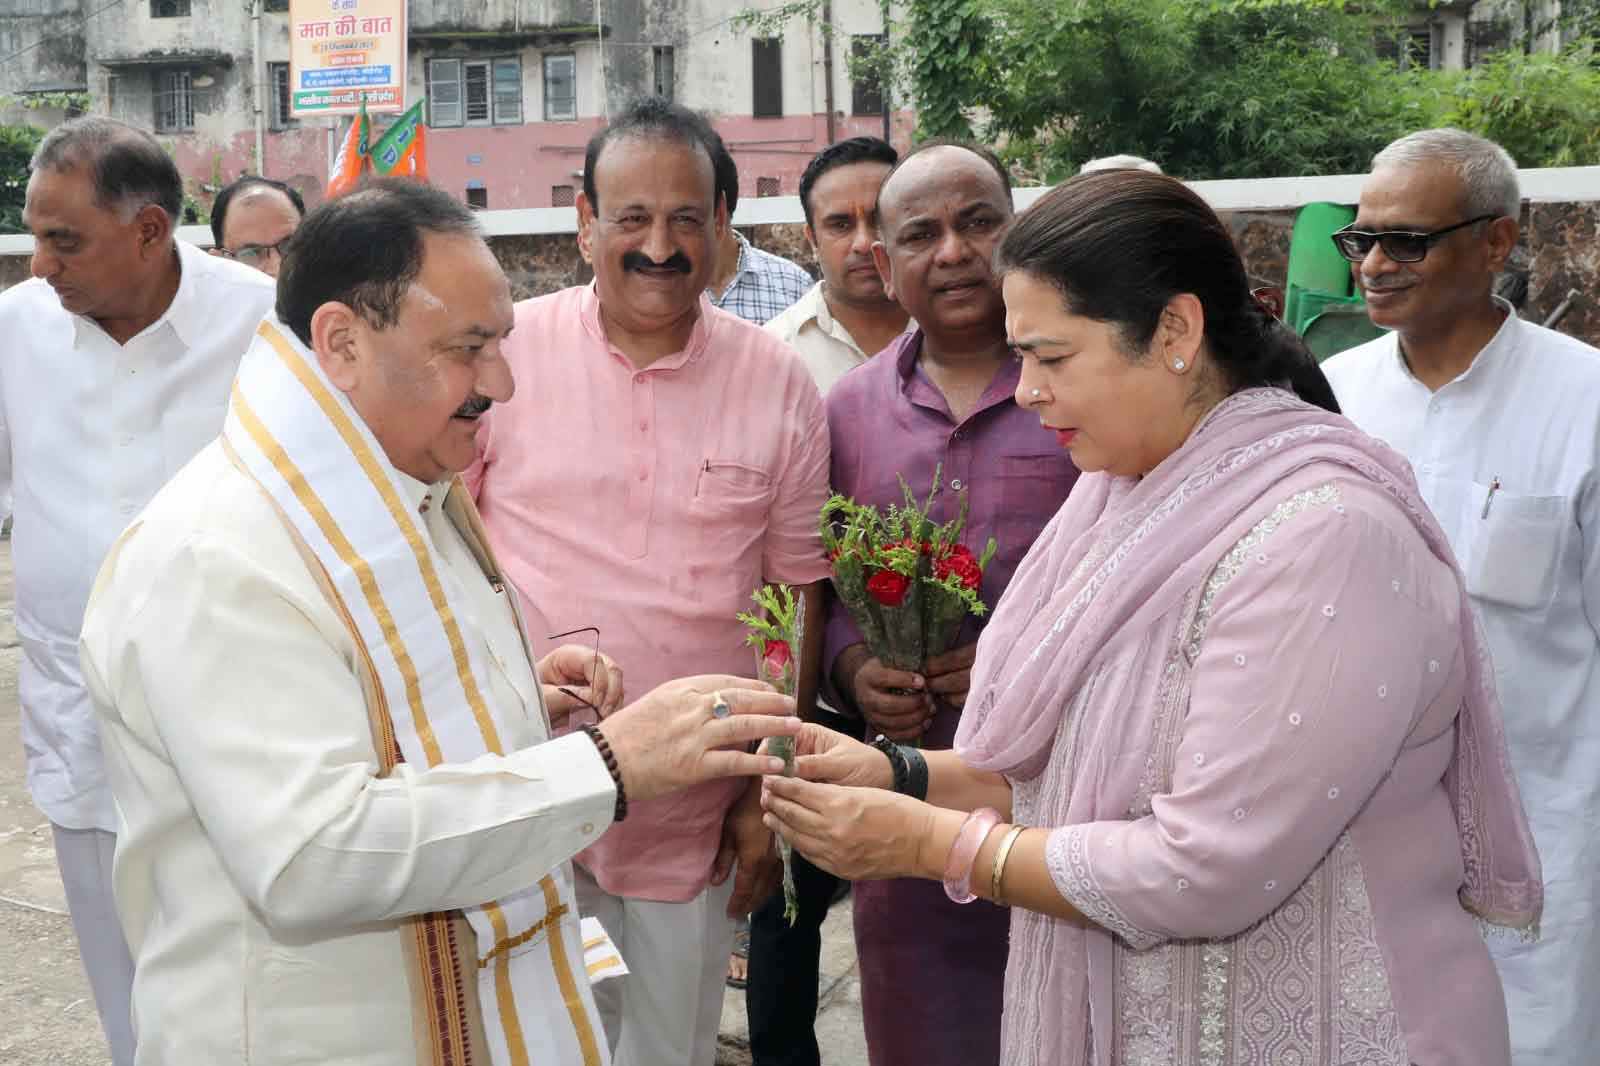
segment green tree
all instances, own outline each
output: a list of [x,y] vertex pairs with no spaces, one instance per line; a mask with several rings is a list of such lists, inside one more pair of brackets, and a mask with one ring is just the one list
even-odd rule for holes
[[44,133],[33,125],[0,125],[0,233],[25,233],[21,218],[28,178],[28,166],[34,152]]

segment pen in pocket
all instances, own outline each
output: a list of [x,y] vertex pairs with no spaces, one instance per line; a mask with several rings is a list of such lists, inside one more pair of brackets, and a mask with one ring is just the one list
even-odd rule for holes
[[1495,475],[1491,480],[1483,509],[1480,518],[1483,519],[1488,519],[1494,497],[1500,486],[1500,479]]

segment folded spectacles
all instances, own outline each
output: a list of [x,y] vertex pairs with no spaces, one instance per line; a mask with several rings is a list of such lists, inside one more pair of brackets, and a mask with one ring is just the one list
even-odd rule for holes
[[1352,262],[1361,262],[1368,256],[1375,245],[1381,247],[1386,257],[1395,262],[1409,263],[1423,260],[1431,246],[1448,234],[1480,222],[1501,217],[1494,214],[1484,214],[1450,226],[1429,232],[1395,230],[1372,232],[1347,227],[1332,234],[1331,238],[1341,256]]
[[[552,641],[557,641],[582,634],[592,634],[594,643],[592,664],[590,677],[598,677],[601,664],[599,644],[600,634],[598,627],[588,626],[550,635],[546,639]],[[571,686],[558,686],[558,691],[572,698],[585,708],[594,711],[598,718],[601,713],[600,708]]]

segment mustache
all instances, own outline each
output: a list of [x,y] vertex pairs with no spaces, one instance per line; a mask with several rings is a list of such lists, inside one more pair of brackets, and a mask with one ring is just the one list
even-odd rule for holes
[[1418,280],[1417,276],[1409,273],[1387,275],[1381,280],[1370,278],[1364,275],[1360,279],[1363,288],[1370,291],[1380,291],[1402,288],[1415,284]]
[[475,418],[489,410],[493,401],[487,397],[475,393],[465,401],[455,412],[455,417]]
[[621,265],[625,271],[640,271],[648,269],[671,270],[687,275],[693,271],[691,260],[681,252],[676,252],[665,261],[658,263],[642,253],[635,251],[630,251],[623,254]]

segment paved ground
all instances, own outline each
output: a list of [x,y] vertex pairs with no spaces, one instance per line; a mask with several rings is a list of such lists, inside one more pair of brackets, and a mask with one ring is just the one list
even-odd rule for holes
[[[83,973],[54,862],[49,824],[28,799],[24,787],[17,688],[18,652],[12,617],[11,544],[0,542],[0,1064],[7,1066],[108,1066],[109,1058]],[[826,1066],[864,1066],[866,1059],[848,904],[836,906],[825,927],[818,1030]],[[727,991],[717,1066],[741,1066],[750,1062],[743,992]]]

